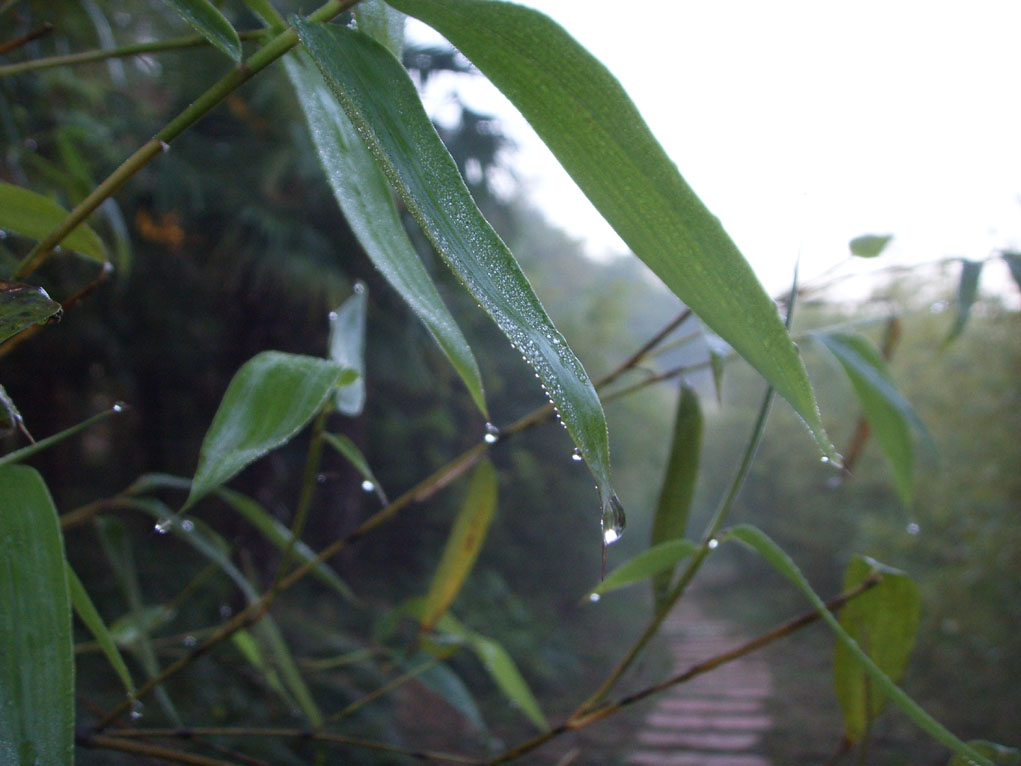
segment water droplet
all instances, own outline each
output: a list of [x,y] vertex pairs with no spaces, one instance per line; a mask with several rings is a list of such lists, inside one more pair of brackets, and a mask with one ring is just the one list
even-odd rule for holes
[[359,281],[355,283],[353,290],[357,294],[363,294],[366,290],[366,285],[362,282]]
[[579,448],[575,447],[571,455],[571,459],[576,462],[581,462],[583,458]]
[[218,610],[219,614],[223,618],[228,618],[232,615],[233,611],[231,607],[227,604],[221,604]]
[[169,518],[159,520],[154,526],[154,530],[159,534],[164,535],[168,533],[172,527],[174,523],[173,519]]
[[183,532],[191,532],[195,530],[195,525],[193,521],[189,519],[186,519],[181,522],[180,526]]
[[920,525],[914,522],[912,522],[907,524],[906,529],[907,533],[911,535],[918,535],[920,532]]
[[824,455],[820,457],[820,462],[824,464],[828,464],[830,462],[830,458],[828,456]]
[[320,484],[324,484],[327,480],[327,476],[323,473],[319,473],[316,477],[316,482]]
[[198,642],[197,638],[193,635],[188,635],[183,638],[183,643],[185,646],[190,648],[196,646]]
[[132,721],[136,721],[142,718],[144,707],[143,703],[138,700],[135,700],[131,703],[129,716]]
[[123,402],[119,401],[114,403],[112,407],[112,411],[116,413],[122,413],[126,407],[126,406]]
[[361,482],[361,489],[365,492],[373,492],[375,489],[375,484],[371,481],[365,480]]
[[485,425],[485,430],[484,441],[489,444],[494,444],[500,439],[500,432],[498,428],[491,423],[487,422]]
[[715,550],[719,545],[719,540],[715,538],[712,538],[708,541],[707,546],[709,550]]
[[610,545],[617,541],[622,535],[626,522],[625,512],[619,499],[615,493],[611,493],[602,510],[601,523],[604,545]]
[[335,311],[331,311],[328,315],[328,319],[332,322],[337,320],[338,315]]
[[589,596],[588,599],[589,601],[594,603],[600,601],[601,596],[597,593],[592,592]]

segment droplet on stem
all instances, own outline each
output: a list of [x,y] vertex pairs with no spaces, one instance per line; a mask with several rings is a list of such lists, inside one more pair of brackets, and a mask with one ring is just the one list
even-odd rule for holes
[[163,535],[167,534],[173,526],[173,519],[169,518],[159,520],[154,526],[154,529],[158,534]]
[[485,430],[484,441],[488,444],[494,444],[500,439],[500,432],[498,428],[491,423],[487,422],[485,425]]

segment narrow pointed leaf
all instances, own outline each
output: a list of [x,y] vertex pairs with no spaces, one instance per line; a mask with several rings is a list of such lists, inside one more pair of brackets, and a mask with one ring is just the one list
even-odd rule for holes
[[375,39],[386,47],[396,58],[400,59],[403,51],[405,26],[406,19],[404,15],[381,0],[361,0],[355,8],[355,17],[359,31]]
[[636,583],[672,570],[675,565],[694,553],[698,548],[697,543],[684,539],[671,539],[653,546],[612,571],[591,593],[601,594]]
[[113,635],[96,608],[80,580],[69,564],[66,566],[70,597],[74,610],[96,640],[100,648],[123,685],[128,696],[133,698],[135,694],[135,687],[129,670],[118,648]]
[[1006,252],[1001,255],[1008,267],[1020,291],[1021,289],[1021,253],[1010,252]]
[[949,749],[981,766],[992,766],[992,762],[953,734],[932,717],[917,703],[896,685],[845,630],[816,593],[795,563],[779,546],[759,529],[750,525],[738,525],[726,531],[719,539],[736,539],[754,551],[801,591],[834,633],[837,639],[860,664],[878,688],[911,720],[920,728]]
[[819,333],[812,335],[835,355],[843,367],[880,445],[890,465],[897,490],[905,505],[910,505],[913,489],[914,447],[911,430],[912,425],[924,434],[925,428],[909,403],[895,387],[886,364],[878,350],[863,336],[840,333]]
[[[904,573],[860,556],[852,559],[845,574],[843,590],[848,591],[858,586],[873,573],[879,573],[883,579],[877,585],[844,606],[839,612],[839,623],[894,684],[902,677],[914,646],[920,612],[920,597],[917,585]],[[834,662],[834,689],[843,714],[846,739],[853,743],[861,742],[888,700],[845,645],[838,642],[835,649]]]
[[33,325],[45,323],[50,317],[61,315],[62,308],[60,303],[52,300],[43,288],[23,283],[0,281],[0,343]]
[[114,414],[122,412],[124,408],[123,404],[118,403],[112,407],[60,432],[39,440],[27,446],[0,456],[0,466],[11,463],[16,463],[26,459],[88,428],[94,424]]
[[964,329],[970,316],[971,309],[977,297],[979,280],[984,262],[962,259],[961,272],[957,296],[955,321],[944,343],[948,344],[958,337]]
[[200,34],[210,43],[228,56],[236,63],[240,63],[242,54],[241,43],[237,32],[230,23],[209,0],[163,0],[171,7]]
[[375,492],[384,506],[389,504],[386,494],[381,484],[375,476],[363,454],[351,439],[341,434],[335,434],[325,433],[324,437],[327,443],[340,453],[359,473],[363,478],[363,489],[369,490],[365,482],[372,485],[371,490]]
[[851,240],[849,245],[852,255],[864,258],[873,258],[879,256],[894,237],[891,235],[878,235],[870,234],[868,235],[863,235]]
[[265,656],[256,640],[249,630],[239,630],[231,636],[232,643],[264,680],[267,685],[290,706],[296,707],[297,704],[290,695],[272,664],[266,661]]
[[268,351],[256,355],[242,366],[231,381],[203,441],[197,468],[184,509],[187,509],[213,489],[229,480],[249,464],[288,441],[305,426],[325,403],[335,386],[352,381],[352,375],[336,362],[313,357]]
[[824,454],[837,456],[825,433],[804,366],[772,303],[749,265],[715,217],[705,208],[652,134],[623,88],[605,67],[548,17],[530,8],[485,0],[388,0],[392,6],[432,26],[470,59],[517,107],[592,203],[640,259],[684,302],[768,380],[807,423]]
[[425,112],[409,76],[397,60],[371,38],[343,27],[311,24],[296,17],[294,22],[305,49],[309,51],[334,93],[430,241],[475,298],[537,372],[568,431],[597,480],[604,508],[612,502],[608,439],[602,407],[585,370],[545,312],[509,250],[481,214]]
[[[0,182],[0,229],[6,229],[33,239],[41,240],[64,221],[68,214],[65,209],[45,196],[11,184]],[[78,252],[97,261],[104,262],[108,260],[106,249],[98,235],[85,224],[80,224],[60,243],[63,248]]]
[[[438,664],[427,670],[418,677],[420,682],[454,708],[470,723],[479,731],[485,731],[486,727],[476,702],[470,691],[458,675],[446,665]],[[409,669],[421,664],[421,655],[412,658],[404,664],[405,669]]]
[[438,620],[452,604],[472,568],[483,545],[497,505],[497,477],[495,469],[488,460],[482,460],[473,472],[467,495],[453,526],[425,598],[420,624],[423,630],[431,630]]
[[[696,482],[701,449],[703,424],[701,410],[697,395],[691,387],[682,384],[675,419],[671,448],[652,528],[651,543],[654,547],[663,542],[685,537]],[[674,568],[668,567],[653,578],[653,592],[658,606],[669,587]]]
[[287,73],[296,92],[310,129],[313,141],[330,185],[346,220],[373,264],[426,326],[463,381],[480,411],[488,418],[480,372],[470,347],[444,303],[406,233],[394,203],[389,183],[343,110],[339,106],[316,68],[304,57],[291,54],[284,59]]
[[482,664],[512,705],[518,708],[538,729],[545,731],[549,729],[549,725],[537,701],[510,655],[503,646],[491,638],[473,632],[468,635],[469,644]]
[[34,469],[22,466],[0,466],[0,763],[24,766],[36,764],[72,765],[74,733],[74,668],[70,603],[63,546],[56,510],[43,479]]
[[355,285],[354,294],[330,314],[330,334],[328,344],[328,358],[345,368],[354,371],[359,376],[345,386],[338,386],[334,394],[334,403],[338,411],[350,417],[355,417],[361,414],[364,407],[366,392],[364,376],[365,370],[364,356],[367,308],[368,304],[367,288],[360,282]]

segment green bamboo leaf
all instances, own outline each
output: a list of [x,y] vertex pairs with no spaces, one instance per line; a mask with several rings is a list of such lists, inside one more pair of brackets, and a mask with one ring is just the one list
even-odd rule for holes
[[112,622],[110,626],[110,635],[116,646],[131,649],[137,649],[151,634],[167,624],[176,616],[176,612],[161,605],[149,605],[123,615]]
[[364,352],[365,342],[365,330],[368,301],[367,290],[363,283],[357,282],[351,297],[330,314],[330,332],[328,344],[328,358],[345,368],[354,371],[358,377],[349,384],[337,387],[334,396],[334,404],[338,411],[350,417],[355,417],[361,414],[364,407],[366,392],[364,376],[365,372]]
[[285,443],[304,427],[324,404],[336,386],[350,383],[354,374],[335,362],[314,357],[267,351],[256,355],[242,366],[231,381],[203,441],[197,468],[188,498],[182,510],[189,508],[213,489],[227,481],[252,462]]
[[[652,527],[651,545],[655,546],[666,541],[685,537],[696,482],[701,449],[703,421],[697,394],[688,386],[682,383],[675,421],[671,449]],[[673,568],[669,567],[653,577],[653,591],[657,607],[661,605],[672,580]]]
[[363,477],[362,488],[366,491],[374,491],[384,506],[389,504],[386,494],[378,480],[373,473],[367,461],[362,453],[351,439],[341,434],[324,433],[324,437],[327,443],[340,453],[359,473]]
[[113,634],[94,605],[88,593],[72,568],[67,564],[66,571],[71,601],[75,611],[96,640],[100,648],[123,685],[128,696],[133,699],[135,695],[135,687],[129,670],[121,655]]
[[240,63],[242,55],[241,43],[237,31],[216,7],[207,0],[163,0],[171,7],[201,35],[211,44],[223,52],[236,63]]
[[[313,561],[317,558],[316,552],[300,539],[291,543],[293,536],[290,529],[275,518],[258,503],[246,495],[221,487],[214,491],[217,497],[227,503],[242,516],[269,542],[282,551],[292,546],[293,555],[304,564]],[[358,599],[350,588],[326,562],[317,562],[312,570],[311,574],[349,602],[357,603]]]
[[864,258],[873,258],[879,256],[894,237],[891,235],[878,235],[870,234],[860,236],[851,240],[849,245],[852,255]]
[[362,0],[355,7],[355,17],[358,29],[384,45],[396,58],[400,59],[403,51],[405,23],[406,18],[403,14],[391,7],[381,0]]
[[61,304],[52,300],[43,288],[23,283],[0,281],[0,343],[33,325],[44,323],[52,317],[59,317],[62,311]]
[[495,469],[488,460],[483,460],[473,471],[467,495],[451,530],[439,563],[435,571],[429,588],[426,594],[420,624],[423,630],[429,631],[452,604],[472,568],[485,541],[489,526],[496,511],[498,482]]
[[22,766],[72,764],[74,733],[74,669],[70,601],[62,539],[53,502],[41,475],[29,466],[0,466],[0,647],[0,763]]
[[[38,240],[45,238],[54,229],[65,220],[68,214],[66,210],[45,196],[11,184],[0,182],[0,228],[9,230],[21,235]],[[104,263],[108,260],[105,247],[96,233],[85,224],[80,224],[60,243],[63,248],[78,252],[93,259]]]
[[948,335],[944,341],[944,345],[948,344],[957,338],[963,331],[968,321],[972,307],[977,297],[979,280],[984,262],[962,259],[961,272],[957,295],[955,321]]
[[403,227],[387,180],[353,126],[330,92],[317,69],[303,56],[289,55],[284,59],[287,72],[299,99],[323,168],[345,218],[371,261],[425,325],[464,382],[479,410],[488,418],[480,372],[470,347],[440,296]]
[[[473,696],[470,691],[461,679],[454,671],[444,664],[437,664],[427,670],[418,677],[419,681],[453,707],[470,723],[478,730],[485,731],[486,726]],[[419,654],[402,664],[405,669],[409,670],[422,664],[423,654]]]
[[834,633],[839,641],[860,664],[878,688],[920,728],[949,749],[980,766],[992,766],[992,762],[953,734],[934,719],[917,703],[896,685],[845,630],[813,589],[793,560],[762,531],[751,525],[737,525],[720,536],[721,541],[728,539],[736,539],[757,553],[802,592]]
[[115,414],[123,412],[126,406],[121,403],[116,403],[112,407],[58,433],[39,440],[25,447],[0,456],[0,466],[11,463],[16,463],[26,459],[88,428],[97,422]]
[[[984,740],[972,740],[967,743],[996,766],[1021,766],[1021,750]],[[971,766],[971,761],[955,753],[949,762],[948,766]]]
[[1021,253],[1011,252],[1003,252],[1002,257],[1011,273],[1020,291],[1021,289]]
[[425,112],[410,79],[398,61],[373,39],[344,27],[311,24],[298,18],[293,20],[305,49],[309,51],[334,93],[435,248],[523,356],[534,367],[568,431],[595,476],[604,509],[610,509],[614,498],[610,480],[608,437],[602,407],[587,374],[545,312],[510,252],[479,211]]
[[593,590],[592,594],[598,595],[630,585],[672,570],[675,565],[694,553],[699,547],[696,543],[685,539],[671,539],[655,545],[615,569]]
[[895,485],[904,504],[910,505],[913,489],[914,447],[911,431],[912,425],[925,435],[925,428],[909,403],[895,387],[886,364],[878,350],[863,336],[843,333],[818,332],[812,335],[835,355],[843,367],[892,470]]
[[268,662],[259,644],[251,632],[247,630],[239,630],[231,636],[232,642],[241,654],[265,681],[268,686],[290,707],[296,707],[297,703],[292,699],[272,664]]
[[[844,580],[844,591],[850,591],[877,572],[882,578],[878,584],[840,609],[839,623],[894,684],[902,677],[913,649],[920,616],[920,595],[917,585],[904,573],[857,555],[849,564]],[[843,714],[846,740],[856,744],[866,736],[872,723],[879,715],[886,703],[886,697],[843,643],[836,643],[834,660],[834,689]]]
[[671,290],[752,365],[784,396],[808,425],[823,452],[834,460],[838,456],[826,436],[802,361],[777,312],[751,268],[718,221],[685,182],[617,80],[599,62],[553,21],[535,10],[513,4],[475,0],[387,0],[391,6],[432,26],[478,67],[522,113],[573,179],[630,248]]

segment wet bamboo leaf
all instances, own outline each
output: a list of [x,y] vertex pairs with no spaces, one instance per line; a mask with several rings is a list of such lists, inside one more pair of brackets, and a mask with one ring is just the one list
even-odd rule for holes
[[697,543],[684,539],[671,539],[655,545],[613,570],[591,593],[598,595],[639,582],[666,572],[672,572],[674,566],[695,552],[698,548]]
[[43,288],[23,283],[0,281],[0,343],[33,325],[42,324],[52,317],[59,317],[62,311],[61,304],[52,300]]
[[160,605],[150,605],[123,615],[110,624],[110,635],[116,646],[130,649],[134,649],[151,634],[170,622],[176,616],[175,612]]
[[359,473],[363,478],[362,488],[367,491],[374,491],[384,506],[389,504],[386,494],[381,484],[373,473],[365,457],[351,439],[341,434],[335,434],[325,433],[324,437],[327,443],[339,452]]
[[962,259],[961,272],[957,295],[955,321],[944,343],[948,344],[957,338],[963,331],[968,321],[972,307],[977,297],[979,280],[984,262]]
[[400,59],[403,51],[405,23],[406,19],[404,15],[381,0],[361,0],[355,8],[355,17],[358,29],[384,45],[396,58]]
[[[32,239],[40,240],[44,238],[69,215],[65,209],[45,196],[11,184],[0,182],[0,228],[9,230]],[[60,243],[63,248],[78,252],[100,262],[107,262],[106,249],[98,235],[85,224],[80,224]]]
[[39,440],[27,446],[0,456],[0,466],[11,463],[16,463],[26,459],[88,428],[95,423],[112,415],[123,411],[125,406],[121,403],[117,403],[112,407],[60,432]]
[[1004,252],[1002,256],[1020,291],[1021,289],[1021,253],[1009,252]]
[[[663,542],[685,537],[686,530],[696,483],[702,440],[702,414],[697,395],[689,386],[682,384],[675,419],[671,448],[652,528],[651,545],[655,546]],[[657,607],[661,604],[672,579],[673,567],[662,570],[653,579],[653,591]]]
[[0,763],[28,766],[35,764],[72,765],[74,733],[74,669],[70,601],[63,546],[55,507],[42,477],[34,469],[23,466],[0,466],[0,665]]
[[447,542],[425,598],[420,624],[423,630],[431,630],[438,620],[452,604],[472,568],[483,545],[497,505],[497,477],[496,472],[489,460],[482,460],[473,472],[467,495],[450,532]]
[[258,643],[250,631],[246,630],[239,630],[231,636],[232,642],[242,655],[262,677],[267,685],[290,707],[297,707],[297,704],[290,695],[272,664],[267,661],[263,652]]
[[[894,684],[902,677],[913,649],[919,621],[920,597],[917,585],[904,573],[860,556],[852,559],[845,574],[844,591],[850,591],[876,572],[882,577],[880,583],[844,606],[839,612],[839,623]],[[886,697],[843,643],[837,643],[834,658],[834,687],[843,715],[846,740],[858,744],[866,735],[871,725],[885,706]]]
[[364,376],[365,368],[364,357],[366,316],[368,303],[367,288],[359,281],[355,286],[353,295],[334,311],[330,313],[330,332],[328,344],[328,358],[345,368],[354,371],[358,377],[346,385],[338,386],[334,394],[334,403],[338,411],[350,417],[355,417],[361,414],[364,407],[366,392]]
[[541,13],[518,5],[480,0],[388,0],[393,7],[432,26],[482,71],[518,108],[580,188],[631,249],[684,302],[768,380],[807,423],[823,452],[835,459],[836,453],[825,434],[804,366],[773,304],[737,247],[678,172],[617,80],[563,29]]
[[189,508],[213,489],[229,480],[249,464],[288,441],[305,426],[323,405],[336,386],[352,382],[353,374],[333,361],[307,356],[268,351],[256,355],[242,366],[231,381],[203,441],[198,465],[184,509]]
[[107,626],[80,580],[68,564],[66,568],[71,601],[75,611],[96,640],[100,648],[123,685],[128,696],[133,698],[135,694],[135,687],[129,670],[120,653],[113,633]]
[[324,171],[346,220],[374,265],[426,326],[463,381],[480,411],[488,418],[480,373],[470,347],[440,296],[406,233],[394,203],[389,183],[315,67],[306,58],[291,54],[285,60],[287,72],[299,99]]
[[879,256],[894,237],[891,235],[876,235],[870,234],[860,236],[851,240],[849,245],[852,255],[864,258],[873,258]]
[[954,735],[931,716],[895,684],[846,631],[816,593],[795,563],[779,546],[759,529],[750,525],[737,525],[720,536],[720,540],[736,539],[760,555],[763,559],[800,590],[835,634],[837,639],[860,664],[876,686],[911,720],[921,729],[949,749],[981,766],[992,766],[991,761]]
[[820,332],[812,335],[834,354],[843,367],[891,468],[896,488],[905,505],[910,505],[913,489],[914,447],[911,431],[912,426],[925,436],[925,428],[909,403],[895,387],[886,364],[878,350],[863,336],[840,333],[827,333]]
[[[996,766],[1021,766],[1021,750],[984,740],[972,740],[967,743]],[[972,762],[958,754],[954,754],[949,762],[948,766],[971,766]]]
[[220,50],[236,63],[240,63],[242,54],[241,44],[238,34],[231,24],[209,0],[163,0],[171,7],[200,34],[211,44]]
[[604,508],[610,507],[612,496],[607,432],[602,407],[589,378],[565,340],[548,317],[511,253],[482,216],[427,116],[410,79],[398,61],[370,37],[342,27],[311,24],[298,18],[293,20],[302,41],[348,115],[431,242],[473,296],[538,373],[565,426],[595,476]]

